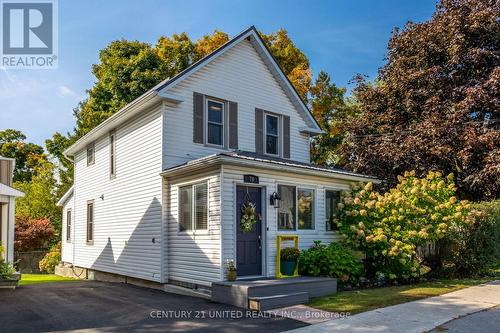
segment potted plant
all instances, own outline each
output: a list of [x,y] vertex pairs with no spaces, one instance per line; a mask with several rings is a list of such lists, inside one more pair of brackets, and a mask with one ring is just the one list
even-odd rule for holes
[[299,254],[299,250],[296,248],[292,247],[289,247],[281,249],[280,254],[280,268],[281,274],[289,276],[294,275],[297,265]]
[[21,275],[18,273],[16,271],[12,265],[3,259],[2,254],[3,249],[0,242],[0,288],[11,288],[15,289],[18,285]]
[[234,260],[230,259],[231,260],[227,260],[226,264],[227,274],[226,272],[227,280],[230,281],[235,281],[237,277],[237,272]]

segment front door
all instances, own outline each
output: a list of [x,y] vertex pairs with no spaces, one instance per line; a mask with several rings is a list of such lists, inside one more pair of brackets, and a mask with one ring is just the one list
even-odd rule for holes
[[[238,276],[257,276],[262,275],[262,203],[261,196],[262,192],[261,188],[242,186],[237,186],[236,224],[236,249],[237,259],[236,263]],[[255,223],[249,232],[242,230],[241,222],[243,216],[242,209],[251,203],[255,204]]]

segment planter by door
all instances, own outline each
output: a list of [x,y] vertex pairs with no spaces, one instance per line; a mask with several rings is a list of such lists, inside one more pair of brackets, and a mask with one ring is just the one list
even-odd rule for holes
[[281,260],[280,263],[280,268],[281,274],[285,275],[290,276],[294,275],[297,264],[297,261],[285,261]]
[[[236,240],[237,274],[239,277],[246,276],[258,276],[262,275],[262,222],[260,218],[262,214],[262,202],[261,198],[262,192],[261,188],[242,186],[237,186],[236,197],[237,201],[236,208]],[[241,229],[242,207],[248,200],[255,204],[256,222],[251,230],[246,232]]]

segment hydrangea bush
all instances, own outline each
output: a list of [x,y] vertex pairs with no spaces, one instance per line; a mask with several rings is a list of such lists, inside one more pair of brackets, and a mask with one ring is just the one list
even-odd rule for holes
[[387,193],[381,194],[373,190],[373,183],[361,184],[352,184],[351,191],[342,192],[342,200],[339,204],[340,212],[340,220],[338,224],[341,233],[346,236],[344,240],[354,248],[363,251],[366,256],[365,267],[372,276],[378,276],[382,275],[389,280],[412,280],[417,279],[425,272],[426,268],[422,266],[416,256],[416,247],[442,238],[458,226],[472,222],[471,205],[466,201],[458,201],[455,195],[456,189],[453,174],[444,177],[440,172],[429,172],[425,178],[416,178],[414,172],[406,172],[404,176],[398,176],[398,185]]

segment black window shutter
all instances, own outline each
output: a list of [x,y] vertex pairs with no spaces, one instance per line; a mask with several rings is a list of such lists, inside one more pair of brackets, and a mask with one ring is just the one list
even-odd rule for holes
[[232,149],[238,149],[238,104],[235,102],[229,102],[229,148]]
[[290,117],[288,116],[283,116],[283,158],[290,158]]
[[255,149],[256,153],[261,154],[265,153],[264,152],[264,137],[263,128],[264,116],[263,118],[264,113],[263,110],[256,108],[255,111]]
[[204,96],[198,93],[194,92],[193,99],[193,143],[199,143],[204,144],[204,104],[203,106]]

